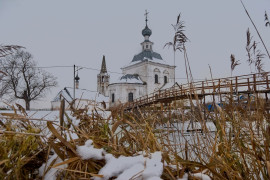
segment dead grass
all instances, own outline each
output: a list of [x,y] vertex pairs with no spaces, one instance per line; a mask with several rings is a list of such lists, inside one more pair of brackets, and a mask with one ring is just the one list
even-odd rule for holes
[[[207,121],[215,124],[216,132],[210,131],[195,102],[188,110],[183,102],[177,102],[170,106],[158,105],[142,109],[137,109],[127,112],[120,107],[116,110],[112,111],[110,116],[106,118],[101,114],[105,112],[95,110],[89,114],[88,109],[72,109],[72,115],[81,121],[79,126],[75,126],[64,111],[66,119],[61,126],[52,122],[47,122],[47,126],[52,134],[49,138],[25,134],[0,134],[0,179],[33,179],[38,177],[37,169],[46,161],[53,150],[64,163],[58,164],[54,161],[46,166],[47,172],[52,168],[59,168],[58,178],[63,179],[87,179],[97,175],[99,171],[105,164],[105,160],[82,160],[76,151],[76,145],[83,145],[86,140],[92,139],[96,148],[102,148],[117,157],[121,155],[128,156],[136,155],[140,151],[150,152],[161,151],[165,164],[162,179],[176,179],[188,173],[204,172],[214,179],[269,179],[270,161],[269,147],[270,139],[269,112],[264,109],[266,105],[264,99],[256,98],[252,103],[244,104],[232,104],[233,100],[226,99],[227,105],[223,108],[216,106],[213,112],[206,112]],[[1,128],[11,131],[25,133],[35,133],[39,134],[41,130],[29,121],[11,121],[10,116],[2,122]],[[192,128],[198,130],[187,133],[183,127],[183,122],[190,122],[189,127],[196,123],[201,125]],[[67,140],[71,133],[76,133],[79,138]],[[58,167],[64,164],[68,166],[64,169]]]

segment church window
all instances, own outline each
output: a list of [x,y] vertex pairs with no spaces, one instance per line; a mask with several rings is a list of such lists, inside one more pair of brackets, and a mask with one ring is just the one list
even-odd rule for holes
[[155,74],[155,83],[159,83],[158,80],[158,76],[159,75]]
[[146,45],[146,48],[148,48],[148,45]]
[[133,93],[131,91],[128,95],[128,100],[129,102],[133,102]]
[[102,81],[100,82],[104,82],[104,76],[102,76]]
[[165,85],[168,81],[167,76],[164,76],[164,83]]
[[115,101],[115,95],[116,94],[112,93],[112,98],[111,96],[112,100],[112,103],[116,102]]

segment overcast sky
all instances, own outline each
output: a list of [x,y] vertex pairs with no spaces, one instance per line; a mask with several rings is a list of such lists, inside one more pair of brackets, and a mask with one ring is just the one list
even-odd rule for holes
[[[245,49],[247,28],[249,27],[254,40],[260,41],[239,0],[205,0],[201,1],[193,0],[170,0],[166,1],[156,0],[106,0],[22,0],[0,0],[0,44],[8,45],[12,44],[24,46],[33,55],[39,66],[70,66],[75,65],[100,69],[102,56],[106,56],[107,67],[109,71],[122,73],[120,68],[130,62],[135,54],[141,51],[140,43],[144,40],[141,32],[145,25],[144,16],[145,10],[149,10],[149,28],[153,31],[150,40],[154,42],[154,51],[158,52],[169,64],[173,65],[173,49],[163,48],[165,43],[173,39],[173,29],[171,25],[176,22],[177,15],[181,12],[186,28],[186,34],[190,40],[187,44],[187,50],[194,78],[199,79],[210,78],[208,63],[212,67],[213,77],[220,77],[230,76],[230,55],[235,53],[236,59],[241,60],[241,65],[236,68],[234,75],[238,75],[250,73],[250,69],[246,62],[247,58]],[[270,27],[265,27],[264,14],[266,10],[270,18],[270,0],[243,0],[250,14],[258,28],[269,50],[270,50]],[[52,89],[44,99],[45,103],[38,103],[37,107],[50,107],[48,103],[63,87],[73,87],[73,68],[52,68],[47,70],[58,78],[58,87]],[[79,71],[80,87],[96,91],[96,76],[98,71],[83,69]],[[177,52],[176,59],[176,78],[185,78],[183,54]],[[264,61],[266,72],[270,69],[270,60],[266,57]],[[118,78],[120,74],[110,73],[112,79]],[[259,48],[265,52],[260,43]],[[177,79],[177,81],[184,82],[184,80]]]

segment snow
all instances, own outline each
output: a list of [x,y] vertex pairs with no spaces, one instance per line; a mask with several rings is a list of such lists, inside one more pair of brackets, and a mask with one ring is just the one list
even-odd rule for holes
[[116,158],[110,154],[106,154],[105,157],[106,161],[106,165],[99,171],[99,174],[105,176],[102,178],[95,178],[95,180],[107,180],[112,177],[117,176],[117,180],[120,180],[129,179],[136,176],[137,177],[142,177],[140,178],[145,180],[154,179],[158,179],[162,175],[163,169],[163,164],[161,161],[162,155],[161,157],[161,152],[154,152],[156,153],[152,153],[145,157],[142,155],[131,157],[120,156],[119,158]]
[[211,180],[211,178],[209,176],[202,173],[198,173],[192,174],[188,175],[190,174],[185,173],[182,178],[178,178],[177,180],[188,180],[190,175],[190,177],[193,177],[198,178],[202,180]]
[[93,147],[93,142],[92,140],[88,140],[86,141],[84,146],[77,146],[77,152],[82,159],[85,160],[89,159],[100,160],[104,159],[103,155],[104,151],[103,149],[97,149]]
[[194,177],[201,178],[203,180],[210,180],[212,179],[208,176],[202,173],[197,173],[193,174]]
[[124,75],[121,77],[116,81],[110,84],[119,83],[123,83],[138,84],[143,84],[143,82],[139,76],[135,74],[128,74]]
[[[75,96],[77,99],[88,100],[92,100],[98,102],[108,102],[109,100],[109,98],[104,96],[103,95],[98,93],[98,92],[86,90],[84,89],[75,89]],[[53,102],[60,101],[60,96],[62,96],[69,102],[71,102],[73,99],[73,88],[66,87],[57,94],[57,95],[53,100]]]
[[152,58],[154,59],[150,60],[148,58],[148,61],[152,62],[151,61],[156,63],[165,64],[167,65],[168,64],[164,59],[160,60],[162,59],[158,59],[154,57]]
[[[114,176],[117,176],[122,174],[125,170],[129,170],[129,172],[132,172],[128,169],[135,165],[138,164],[144,164],[141,162],[144,162],[144,158],[142,155],[133,157],[128,157],[120,156],[119,158],[115,158],[113,155],[109,154],[107,154],[106,156],[105,154],[106,164],[99,172],[99,174],[103,175],[105,177],[102,179],[106,180]],[[136,173],[132,175],[132,176],[138,173],[137,171]],[[101,178],[96,178],[96,180],[98,180]]]
[[[49,168],[51,167],[49,166],[53,166],[52,162],[56,159],[57,160],[53,163],[56,164],[63,162],[57,155],[56,153],[48,159],[47,164],[47,166],[45,162],[39,169],[39,173],[40,177],[42,177],[44,173],[44,171],[45,171]],[[56,168],[55,168],[51,168],[45,175],[44,180],[56,180],[57,178],[58,169],[57,168],[61,168],[62,169],[67,168],[67,164],[63,164],[65,165],[61,165]]]
[[66,138],[67,138],[67,141],[71,141],[72,138],[72,140],[79,139],[79,138],[77,134],[78,133],[69,132],[69,133]]
[[140,176],[140,172],[142,172],[144,168],[145,167],[141,164],[136,164],[127,169],[121,174],[120,175],[116,180],[123,180],[130,179],[136,176]]
[[188,175],[189,174],[185,173],[182,178],[178,178],[178,180],[188,180]]
[[152,178],[148,178],[147,180],[163,180],[159,177],[150,177]]
[[147,159],[146,164],[146,168],[143,173],[143,179],[147,179],[153,177],[160,177],[162,175],[163,169],[163,163],[161,163],[161,159],[162,157],[161,152],[156,152],[152,154],[151,153],[151,158]]
[[124,68],[128,68],[126,67],[132,66],[136,64],[138,64],[144,62],[151,62],[155,63],[168,65],[168,63],[164,60],[158,59],[153,57],[153,59],[152,60],[145,57],[143,58],[145,59],[138,61],[132,61],[128,64],[123,67]]
[[143,84],[143,82],[139,79],[140,80],[133,78],[131,79],[119,79],[118,83],[136,83]]

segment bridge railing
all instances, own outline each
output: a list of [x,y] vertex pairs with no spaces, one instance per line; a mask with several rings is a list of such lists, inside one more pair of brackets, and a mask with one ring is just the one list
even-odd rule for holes
[[258,90],[269,89],[270,83],[270,72],[263,72],[265,73],[260,73],[244,75],[224,78],[201,81],[194,82],[187,84],[176,85],[173,87],[157,91],[147,95],[141,97],[136,99],[132,102],[129,102],[126,106],[127,108],[131,108],[135,107],[154,103],[162,99],[191,95],[196,95],[194,94],[201,95],[214,94],[228,92],[232,93],[236,93],[244,91],[257,92]]

